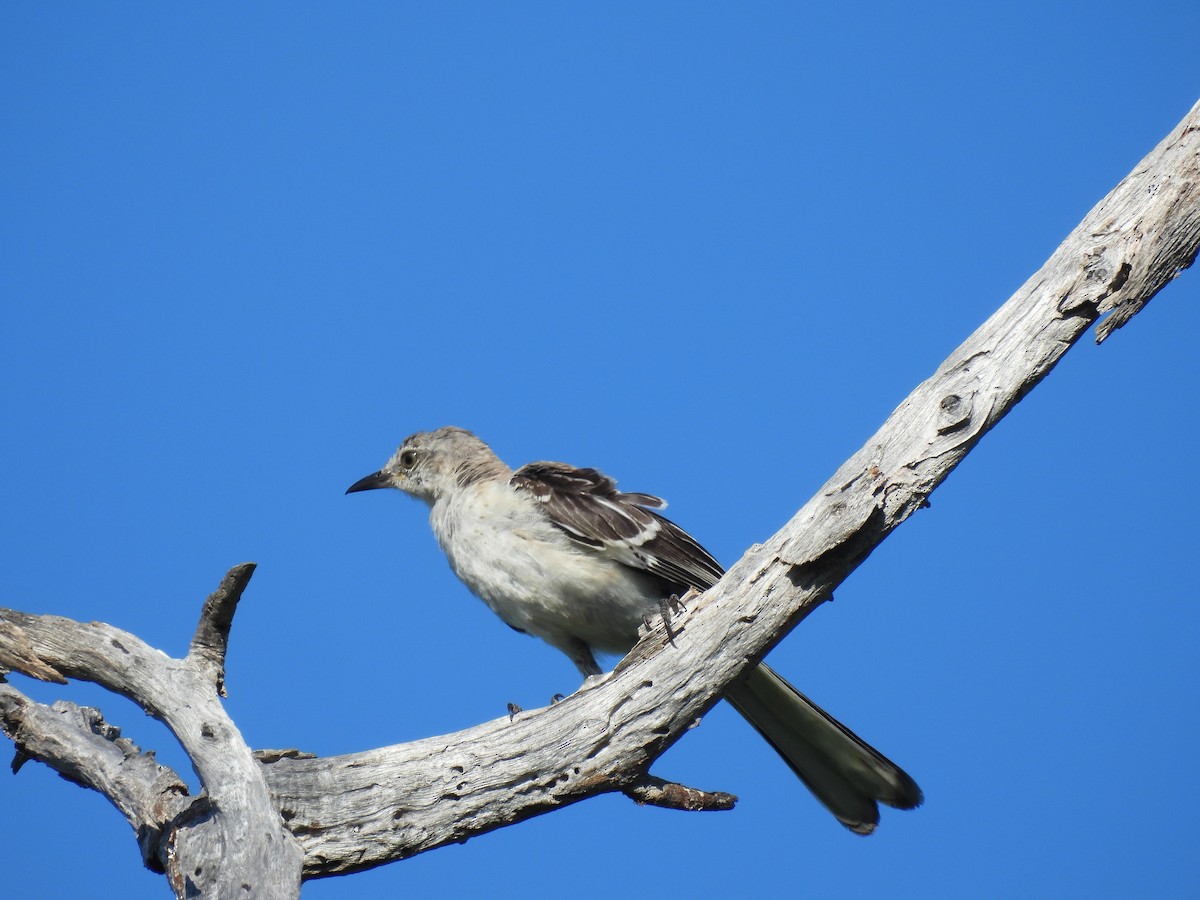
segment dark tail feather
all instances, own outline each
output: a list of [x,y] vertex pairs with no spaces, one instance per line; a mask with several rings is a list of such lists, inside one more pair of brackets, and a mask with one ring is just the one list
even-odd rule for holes
[[725,697],[734,707],[774,748],[823,805],[849,829],[863,835],[873,832],[879,820],[877,801],[899,809],[912,809],[924,800],[920,788],[905,772],[812,702],[766,665],[761,663],[746,679],[732,688]]

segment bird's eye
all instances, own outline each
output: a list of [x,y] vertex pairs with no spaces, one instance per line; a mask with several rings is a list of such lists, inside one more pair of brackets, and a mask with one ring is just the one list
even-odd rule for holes
[[410,468],[416,463],[417,455],[415,451],[410,449],[402,452],[400,456],[400,461],[403,466],[407,468]]

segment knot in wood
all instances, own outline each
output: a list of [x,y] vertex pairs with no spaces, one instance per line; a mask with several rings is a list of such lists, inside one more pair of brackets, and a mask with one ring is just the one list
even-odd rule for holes
[[962,428],[970,419],[972,410],[972,404],[969,398],[965,399],[957,394],[948,394],[940,400],[937,422],[937,433],[943,435]]

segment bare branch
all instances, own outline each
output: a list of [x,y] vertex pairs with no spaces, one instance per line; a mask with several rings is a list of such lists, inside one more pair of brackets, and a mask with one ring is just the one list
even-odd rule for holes
[[85,679],[127,697],[168,726],[187,752],[203,784],[206,796],[193,799],[164,835],[165,846],[154,855],[167,861],[167,877],[178,896],[230,895],[248,884],[259,898],[295,898],[299,893],[300,851],[285,830],[268,793],[260,768],[219,700],[209,665],[170,658],[131,634],[104,623],[82,623],[56,616],[39,616],[0,609],[0,634],[21,628],[32,647],[33,656],[69,678]]
[[[362,870],[507,825],[599,793],[621,791],[647,802],[676,800],[676,808],[713,808],[720,797],[647,777],[652,762],[717,701],[725,690],[832,591],[891,531],[913,514],[974,446],[1106,311],[1113,311],[1100,339],[1125,322],[1196,256],[1200,241],[1200,108],[1198,104],[1179,127],[1089,214],[1042,268],[898,407],[879,430],[774,537],[751,550],[667,629],[656,627],[615,672],[551,707],[497,719],[461,732],[329,759],[270,751],[256,763],[217,698],[234,606],[250,572],[235,568],[207,604],[188,658],[176,661],[112,626],[0,611],[0,663],[41,678],[83,677],[131,698],[169,726],[189,753],[209,795],[177,813],[165,842],[168,876],[178,895],[219,891],[223,871],[254,873],[256,897],[296,896],[301,853],[283,837],[279,815],[302,848],[304,878]],[[102,790],[117,790],[86,767],[80,769]],[[33,742],[18,744],[29,756]]]
[[930,494],[989,430],[1029,392],[1103,312],[1125,302],[1140,308],[1195,257],[1200,238],[1200,105],[1085,218],[1043,267],[900,405],[879,430],[773,538],[749,551],[712,590],[688,604],[688,611],[672,622],[673,648],[659,627],[605,681],[587,686],[555,706],[424,741],[326,759],[284,760],[264,768],[276,802],[305,849],[305,877],[335,874],[368,867],[463,839],[593,795],[636,784],[653,761],[709,708],[730,684],[824,599],[890,532],[926,503]]
[[732,810],[738,800],[735,795],[723,792],[708,792],[664,780],[647,774],[641,781],[624,789],[626,795],[640,804],[687,811]]
[[4,616],[4,611],[0,609],[0,676],[9,671],[17,671],[39,680],[62,684],[68,682],[61,673],[37,656],[28,637],[16,623],[7,621]]
[[[1097,237],[1103,239],[1092,251],[1090,270],[1096,281],[1107,285],[1099,302],[1099,313],[1110,313],[1096,328],[1096,341],[1101,344],[1111,333],[1125,324],[1145,306],[1159,290],[1193,264],[1199,250],[1195,236],[1200,229],[1200,209],[1195,196],[1195,180],[1200,163],[1197,158],[1195,133],[1200,127],[1194,106],[1192,111],[1168,138],[1129,175],[1122,184],[1157,200],[1157,215],[1148,215],[1137,221],[1126,220],[1120,208],[1105,205],[1118,192],[1114,191],[1089,217],[1097,220]],[[1136,286],[1131,290],[1125,287],[1130,281]],[[1146,289],[1137,290],[1138,284],[1148,285]],[[1144,240],[1150,246],[1138,247]]]
[[225,688],[225,660],[230,631],[238,603],[255,569],[255,563],[243,563],[230,569],[217,588],[205,601],[196,631],[191,642],[188,659],[207,673],[221,697],[227,696]]
[[143,753],[129,740],[120,736],[120,730],[105,721],[98,710],[62,701],[50,706],[35,702],[8,684],[0,684],[0,727],[17,747],[14,771],[27,759],[38,759],[70,781],[99,792],[112,802],[136,831],[146,867],[162,872],[166,868],[164,830],[191,802],[186,785],[173,770],[157,763],[153,753]]

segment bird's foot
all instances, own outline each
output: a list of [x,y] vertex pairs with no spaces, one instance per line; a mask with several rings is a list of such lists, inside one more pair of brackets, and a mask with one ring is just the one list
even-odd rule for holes
[[[672,629],[671,622],[672,617],[687,610],[678,594],[673,594],[668,597],[659,599],[658,612],[667,636],[668,643],[674,646],[674,638],[677,632]],[[645,625],[651,626],[648,620]]]

